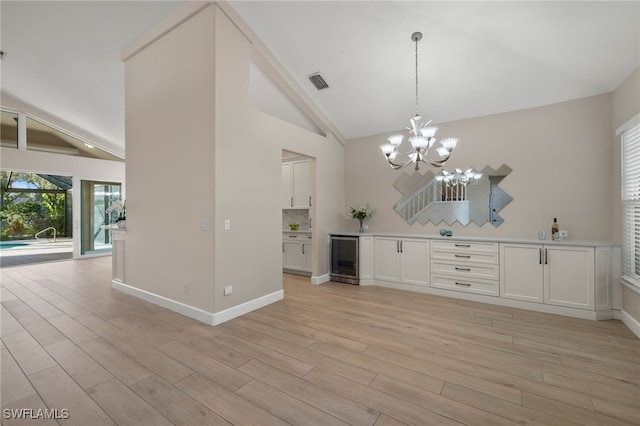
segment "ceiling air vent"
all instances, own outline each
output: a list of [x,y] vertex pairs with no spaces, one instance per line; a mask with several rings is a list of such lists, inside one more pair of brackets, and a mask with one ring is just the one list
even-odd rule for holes
[[328,88],[329,88],[329,86],[325,80],[319,72],[316,72],[316,73],[309,75],[308,78],[317,89],[318,90],[322,90]]

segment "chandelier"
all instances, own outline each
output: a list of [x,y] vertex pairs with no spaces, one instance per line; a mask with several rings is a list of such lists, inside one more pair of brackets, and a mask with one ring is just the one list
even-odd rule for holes
[[[418,71],[418,42],[422,37],[422,33],[418,32],[414,32],[411,36],[411,40],[415,42],[415,75],[416,115],[410,119],[411,127],[406,128],[409,132],[408,140],[412,147],[411,151],[405,152],[400,152],[400,147],[403,141],[404,136],[401,134],[395,134],[389,137],[387,143],[381,145],[380,147],[388,162],[394,170],[400,169],[410,164],[415,163],[415,170],[419,170],[419,163],[424,163],[431,166],[438,167],[442,167],[449,158],[459,139],[457,138],[446,138],[439,141],[435,138],[435,134],[438,128],[430,125],[431,121],[423,122],[419,112]],[[402,161],[396,161],[399,156],[405,159]]]
[[463,172],[459,169],[456,168],[452,174],[443,169],[442,172],[436,176],[436,181],[443,182],[449,187],[475,185],[483,177],[482,173],[476,172],[472,167]]

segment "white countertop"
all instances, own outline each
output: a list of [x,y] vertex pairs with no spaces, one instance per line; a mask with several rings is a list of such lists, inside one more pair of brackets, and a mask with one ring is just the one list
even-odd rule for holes
[[620,245],[615,243],[602,241],[576,240],[568,239],[560,241],[554,241],[550,239],[545,240],[505,237],[484,237],[458,236],[444,237],[438,234],[417,234],[395,233],[379,233],[335,232],[328,235],[345,236],[370,237],[387,237],[410,238],[438,240],[471,241],[481,241],[501,243],[528,244],[540,244],[566,246],[610,247]]
[[291,233],[312,234],[311,233],[313,232],[310,230],[306,229],[301,230],[299,229],[297,230],[283,229],[282,232]]

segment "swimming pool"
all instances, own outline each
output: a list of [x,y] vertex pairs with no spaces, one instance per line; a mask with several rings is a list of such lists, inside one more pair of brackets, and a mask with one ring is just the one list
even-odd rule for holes
[[0,243],[0,250],[12,249],[12,248],[25,246],[30,245],[27,243]]

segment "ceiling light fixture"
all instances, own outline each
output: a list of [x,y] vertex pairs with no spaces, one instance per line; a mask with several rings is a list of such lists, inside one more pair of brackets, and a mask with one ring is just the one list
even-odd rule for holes
[[[438,127],[430,126],[431,120],[423,124],[419,111],[418,70],[418,42],[422,37],[422,33],[418,32],[414,32],[411,36],[411,40],[415,42],[415,53],[416,115],[410,121],[412,127],[407,127],[409,134],[408,140],[411,144],[412,148],[409,152],[401,153],[399,149],[404,137],[402,134],[394,134],[388,138],[388,143],[382,144],[380,147],[391,167],[395,170],[400,169],[410,164],[415,163],[415,170],[419,170],[419,163],[421,162],[434,167],[442,167],[449,158],[459,140],[458,138],[446,138],[439,141],[434,137]],[[395,162],[399,154],[408,158],[404,161],[399,163]]]

